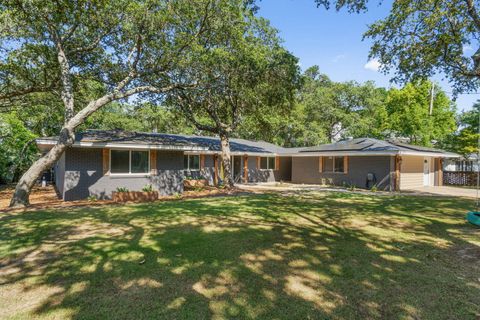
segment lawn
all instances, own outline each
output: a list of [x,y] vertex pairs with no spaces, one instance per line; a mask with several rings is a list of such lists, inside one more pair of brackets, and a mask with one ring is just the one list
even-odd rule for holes
[[464,222],[464,216],[474,201],[453,198],[362,195],[332,192],[324,193],[245,195],[241,196],[118,206],[93,207],[5,214],[0,219],[0,318],[13,319],[110,319],[327,319],[478,319],[480,312],[480,230]]

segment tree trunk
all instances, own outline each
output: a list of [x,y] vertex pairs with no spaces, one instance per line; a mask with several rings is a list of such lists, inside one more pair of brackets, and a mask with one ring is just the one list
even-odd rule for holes
[[31,166],[20,179],[17,185],[10,203],[10,207],[24,207],[29,205],[29,195],[36,181],[44,171],[50,168],[59,160],[65,149],[74,143],[74,131],[80,125],[93,113],[105,105],[113,101],[121,99],[140,93],[148,91],[155,93],[164,93],[177,87],[176,85],[172,85],[162,88],[157,88],[149,86],[140,86],[121,92],[120,91],[129,81],[123,80],[116,90],[96,100],[92,101],[84,108],[72,117],[63,127],[60,133],[58,142],[47,154],[35,162]]
[[29,205],[29,196],[33,187],[44,171],[50,168],[59,160],[66,148],[72,145],[74,141],[73,136],[73,132],[65,128],[61,132],[58,143],[45,155],[33,163],[31,167],[23,174],[17,184],[10,203],[10,207],[25,207]]
[[225,134],[220,134],[221,148],[221,157],[223,166],[224,176],[224,183],[225,187],[230,188],[234,187],[234,182],[232,178],[231,161],[230,150],[229,137]]

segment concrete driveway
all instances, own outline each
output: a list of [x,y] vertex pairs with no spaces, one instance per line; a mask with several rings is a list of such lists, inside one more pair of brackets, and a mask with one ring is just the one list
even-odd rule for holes
[[[306,191],[325,191],[348,192],[353,192],[344,188],[323,186],[324,185],[306,184],[297,184],[273,182],[266,182],[264,183],[242,184],[237,184],[237,187],[250,191],[276,191],[280,192],[291,191],[297,192]],[[390,195],[394,194],[399,195],[403,194],[408,195],[418,195],[449,196],[471,198],[476,198],[476,189],[472,188],[455,187],[445,186],[433,186],[429,187],[422,187],[406,190],[399,193],[393,192],[384,192],[380,191],[375,193],[377,195]],[[353,193],[372,194],[372,192],[367,190],[357,189]]]
[[421,187],[413,189],[407,190],[412,192],[433,195],[452,196],[459,197],[476,198],[477,193],[476,189],[472,188],[459,187],[443,186],[430,186],[426,187]]

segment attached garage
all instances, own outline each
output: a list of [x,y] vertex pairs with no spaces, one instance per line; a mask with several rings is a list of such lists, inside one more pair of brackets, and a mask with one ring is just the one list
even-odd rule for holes
[[436,158],[432,157],[416,156],[406,156],[401,157],[400,176],[400,190],[413,189],[425,186],[434,186],[436,181],[435,176],[439,174],[437,169],[435,165]]

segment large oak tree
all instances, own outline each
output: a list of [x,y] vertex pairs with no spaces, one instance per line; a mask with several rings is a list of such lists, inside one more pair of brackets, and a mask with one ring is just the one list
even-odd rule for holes
[[276,31],[268,25],[268,21],[256,16],[254,8],[245,5],[242,10],[234,11],[223,17],[233,25],[228,31],[210,39],[212,43],[204,45],[199,56],[194,58],[196,62],[189,75],[197,85],[187,92],[183,90],[173,90],[169,101],[171,106],[182,112],[193,125],[200,130],[219,136],[221,143],[221,157],[223,168],[225,186],[230,187],[234,184],[231,173],[230,148],[229,140],[247,115],[254,118],[263,113],[277,113],[286,108],[290,108],[299,80],[299,69],[297,65],[297,59],[282,47]]
[[[0,6],[0,106],[7,106],[33,94],[44,93],[61,101],[64,112],[63,122],[59,131],[57,144],[45,155],[35,162],[20,178],[11,201],[11,206],[24,206],[29,204],[29,193],[42,172],[52,166],[67,148],[73,144],[75,131],[89,116],[110,102],[140,95],[144,100],[148,95],[158,97],[174,89],[185,90],[195,86],[185,75],[188,69],[186,56],[195,51],[198,44],[206,45],[214,34],[229,29],[229,21],[223,19],[220,11],[238,2],[231,0],[61,0],[54,1],[41,0],[2,0]],[[99,89],[81,94],[86,85]]]

